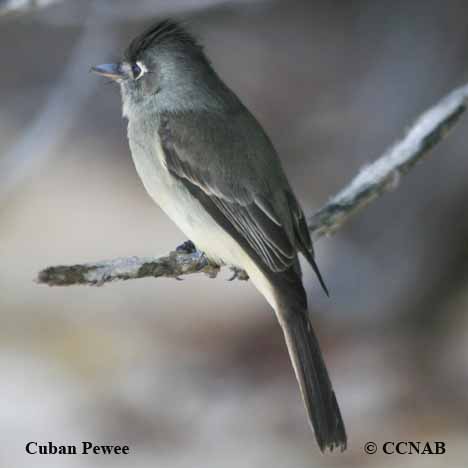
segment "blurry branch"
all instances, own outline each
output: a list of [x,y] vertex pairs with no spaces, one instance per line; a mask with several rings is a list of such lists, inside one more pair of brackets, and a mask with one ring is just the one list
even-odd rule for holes
[[[59,17],[61,24],[70,24],[77,25],[80,21],[80,15],[74,14],[70,14],[70,12],[76,12],[78,8],[83,8],[92,3],[100,8],[103,14],[101,18],[101,23],[114,23],[120,21],[141,21],[158,16],[187,14],[187,12],[219,7],[224,4],[241,3],[247,3],[251,4],[254,0],[199,0],[195,2],[192,0],[173,0],[169,1],[147,0],[139,0],[137,9],[134,2],[127,0],[89,0],[85,2],[84,0],[69,1],[69,7],[57,16],[52,15],[52,22]],[[24,14],[31,13],[49,6],[60,3],[65,3],[65,0],[0,0],[0,16],[11,14]],[[257,3],[265,0],[255,0]],[[46,17],[41,20],[51,20]]]
[[[468,84],[453,91],[432,108],[424,113],[409,130],[404,138],[392,146],[377,160],[363,169],[345,188],[336,195],[308,220],[308,225],[314,240],[335,232],[351,217],[385,192],[396,188],[402,175],[406,174],[433,146],[442,140],[461,115],[465,111],[468,99]],[[79,284],[98,285],[113,281],[149,277],[168,277],[177,278],[183,275],[203,272],[214,278],[219,271],[219,266],[211,264],[200,251],[190,252],[176,250],[163,257],[155,258],[132,257],[70,266],[53,266],[45,269],[38,274],[37,282],[54,286],[62,286]],[[238,276],[240,280],[247,277]]]
[[0,15],[3,15],[13,13],[20,13],[29,11],[44,7],[49,6],[55,3],[61,2],[63,0],[0,0]]
[[21,133],[21,137],[5,155],[0,158],[0,203],[13,192],[36,170],[56,154],[68,131],[72,126],[81,109],[94,90],[97,85],[96,80],[92,80],[84,86],[82,80],[87,78],[90,65],[97,56],[104,56],[113,43],[114,33],[107,29],[104,34],[99,24],[100,12],[99,6],[92,6],[87,13],[88,15],[81,33],[59,80],[47,98],[43,107],[38,110],[27,128]]

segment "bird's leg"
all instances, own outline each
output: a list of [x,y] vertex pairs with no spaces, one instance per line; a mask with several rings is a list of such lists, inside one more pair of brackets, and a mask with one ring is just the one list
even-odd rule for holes
[[246,281],[249,280],[249,277],[245,270],[239,268],[234,266],[231,266],[230,269],[233,273],[233,275],[227,280],[232,281],[235,279],[242,280]]
[[[206,262],[206,266],[204,272],[210,277],[214,278],[217,274],[221,265],[215,264],[207,258],[205,254],[197,249],[195,245],[191,240],[187,240],[180,245],[176,247],[176,252],[188,254],[194,254],[198,252],[201,256]],[[233,281],[234,279],[243,280],[249,280],[249,277],[246,272],[242,269],[234,266],[229,267],[233,274],[229,279],[229,281]]]
[[[175,251],[170,254],[177,259],[178,267],[182,266],[184,273],[189,273],[202,271],[210,277],[212,278],[216,277],[217,273],[219,272],[220,266],[212,262],[205,254],[205,253],[197,249],[197,248],[191,240],[188,240],[177,246]],[[188,270],[185,270],[183,265],[188,265]],[[175,279],[182,280],[178,275]]]
[[191,240],[187,240],[180,245],[176,247],[176,251],[179,252],[183,252],[188,254],[195,253],[197,250],[196,246],[194,244]]

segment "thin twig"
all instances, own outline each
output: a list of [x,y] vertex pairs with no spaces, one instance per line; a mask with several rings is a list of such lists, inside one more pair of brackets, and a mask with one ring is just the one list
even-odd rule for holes
[[[336,195],[309,219],[308,225],[314,240],[337,231],[353,215],[386,192],[397,187],[401,177],[409,171],[432,147],[443,139],[465,110],[468,99],[468,84],[453,91],[432,108],[425,112],[408,131],[405,137],[390,148],[376,161],[363,169],[345,188]],[[173,251],[168,256],[156,258],[152,257],[145,258],[137,257],[123,258],[71,266],[53,266],[41,271],[37,278],[37,282],[54,286],[63,286],[79,284],[92,285],[102,285],[111,281],[151,277],[167,277],[178,278],[183,275],[203,272],[214,278],[219,271],[219,267],[210,263],[201,252],[188,253],[183,251]],[[246,279],[241,274],[238,279]]]

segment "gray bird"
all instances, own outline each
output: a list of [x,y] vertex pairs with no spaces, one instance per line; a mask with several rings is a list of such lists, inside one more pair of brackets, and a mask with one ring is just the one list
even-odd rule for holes
[[303,254],[314,270],[324,290],[328,292],[314,260],[314,253],[304,214],[288,182],[275,149],[262,127],[237,97],[216,74],[199,43],[177,22],[165,20],[147,30],[131,42],[121,62],[96,66],[91,70],[120,84],[124,115],[128,120],[128,138],[134,163],[147,192],[162,209],[211,261],[245,270],[256,287],[273,308],[283,331],[304,402],[320,449],[346,448],[346,433],[334,392],[309,317],[298,254]]

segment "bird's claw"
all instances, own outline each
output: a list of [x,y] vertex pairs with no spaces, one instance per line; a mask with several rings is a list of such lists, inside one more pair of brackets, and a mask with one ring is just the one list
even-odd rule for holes
[[176,251],[179,252],[181,252],[189,254],[196,252],[196,247],[192,241],[190,240],[188,240],[176,247]]
[[248,274],[245,271],[245,270],[232,266],[231,265],[230,269],[233,273],[233,274],[228,280],[228,281],[232,281],[236,279],[241,280],[248,280],[249,278]]

